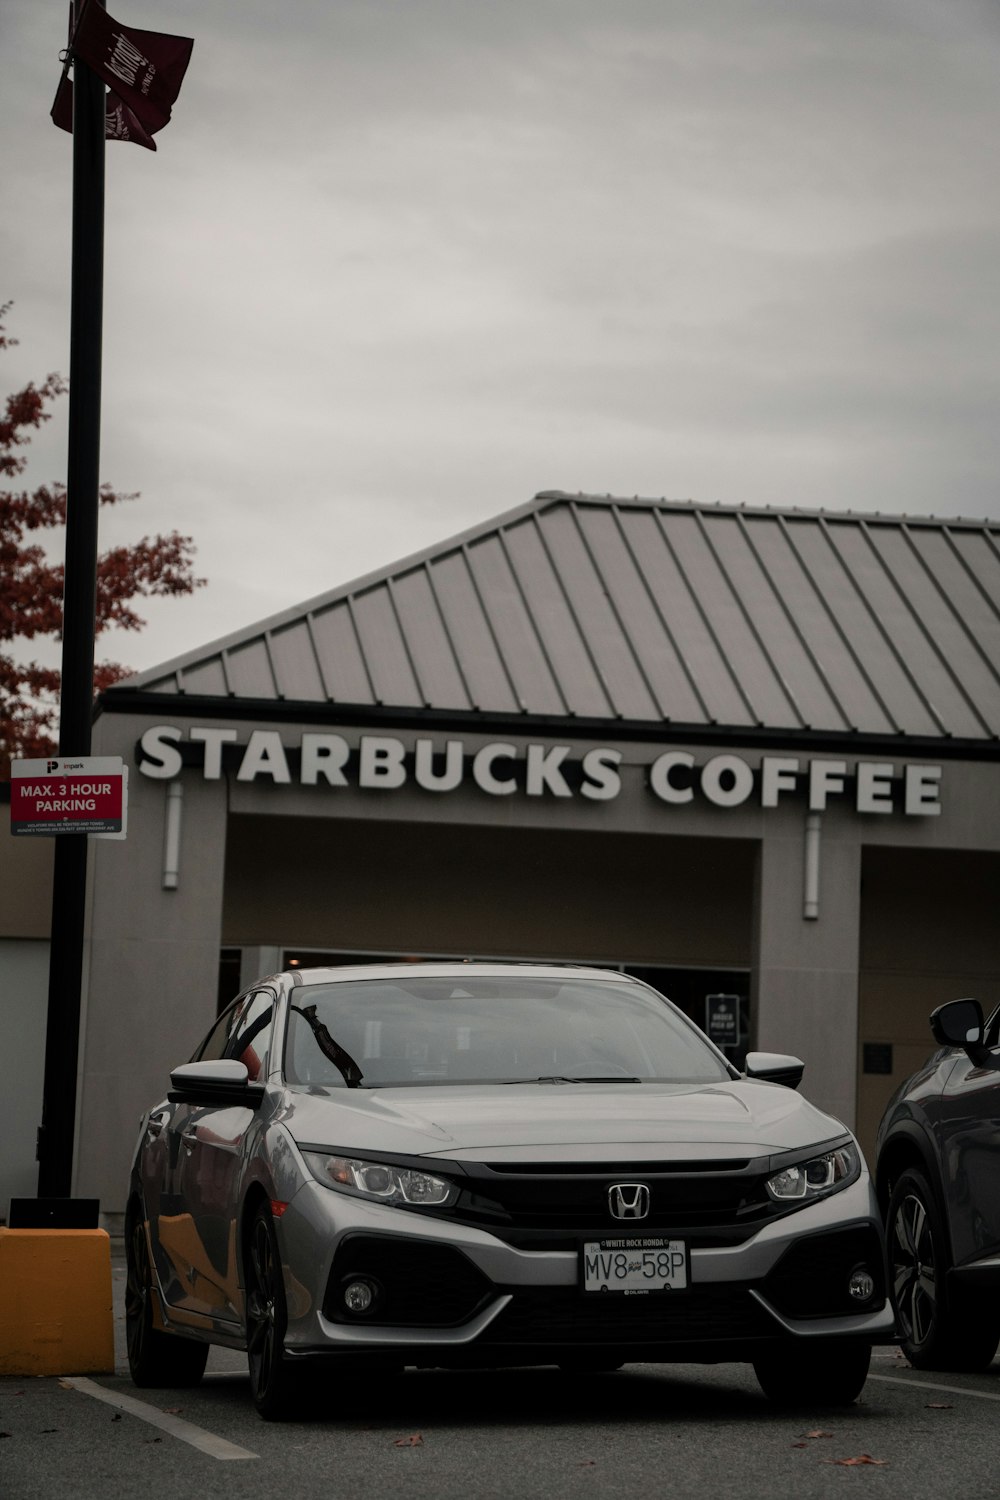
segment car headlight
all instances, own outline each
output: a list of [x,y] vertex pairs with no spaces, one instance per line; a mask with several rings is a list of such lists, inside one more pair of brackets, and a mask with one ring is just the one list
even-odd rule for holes
[[860,1174],[860,1153],[853,1144],[844,1144],[834,1150],[781,1170],[767,1179],[766,1187],[771,1198],[780,1203],[808,1200],[830,1193],[854,1180]]
[[359,1194],[367,1198],[392,1206],[441,1207],[449,1206],[458,1197],[458,1190],[452,1182],[420,1170],[353,1158],[306,1151],[302,1154],[313,1175],[326,1186]]

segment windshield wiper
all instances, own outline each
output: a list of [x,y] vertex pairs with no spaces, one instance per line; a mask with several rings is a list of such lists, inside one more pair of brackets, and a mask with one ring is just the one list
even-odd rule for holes
[[615,1083],[633,1083],[637,1084],[644,1081],[639,1077],[621,1074],[612,1075],[588,1075],[582,1076],[548,1075],[528,1078],[503,1080],[509,1084],[537,1083],[544,1084]]
[[359,1087],[364,1076],[358,1064],[343,1047],[335,1041],[325,1024],[317,1018],[317,1006],[314,1004],[304,1007],[291,1006],[292,1010],[303,1017],[309,1026],[322,1053],[340,1071],[348,1087]]

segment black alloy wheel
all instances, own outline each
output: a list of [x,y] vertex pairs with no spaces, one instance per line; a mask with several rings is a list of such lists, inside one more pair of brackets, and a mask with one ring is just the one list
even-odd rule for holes
[[886,1229],[892,1301],[901,1335],[900,1346],[910,1363],[917,1368],[964,1370],[984,1369],[993,1359],[1000,1336],[1000,1314],[986,1304],[963,1301],[960,1293],[948,1291],[950,1260],[944,1227],[932,1189],[922,1173],[912,1168],[903,1172],[894,1186],[888,1207]]
[[206,1343],[162,1331],[154,1326],[152,1276],[144,1223],[140,1213],[134,1209],[127,1220],[125,1311],[127,1353],[132,1382],[140,1388],[173,1388],[194,1386],[202,1379],[209,1350]]
[[297,1371],[291,1370],[284,1358],[283,1342],[287,1324],[287,1308],[280,1257],[269,1204],[261,1203],[251,1223],[246,1260],[246,1327],[248,1362],[252,1395],[257,1411],[266,1420],[284,1420],[296,1413],[298,1393]]
[[871,1344],[818,1337],[782,1343],[753,1361],[755,1374],[766,1396],[775,1403],[792,1407],[849,1405],[857,1399],[866,1382],[871,1358]]

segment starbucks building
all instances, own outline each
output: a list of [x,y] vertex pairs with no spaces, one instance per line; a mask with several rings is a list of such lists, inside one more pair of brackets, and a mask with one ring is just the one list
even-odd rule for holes
[[806,1063],[804,1094],[857,1128],[867,1149],[890,1091],[930,1053],[929,1010],[958,994],[1000,1003],[1000,525],[979,522],[626,500],[551,492],[460,536],[119,684],[100,699],[92,753],[123,756],[131,769],[127,841],[92,841],[75,1189],[119,1213],[140,1112],[165,1092],[169,1068],[188,1057],[222,1003],[261,976],[292,964],[448,956],[577,961],[626,968],[662,988],[739,1060],[749,1046],[797,1054]]

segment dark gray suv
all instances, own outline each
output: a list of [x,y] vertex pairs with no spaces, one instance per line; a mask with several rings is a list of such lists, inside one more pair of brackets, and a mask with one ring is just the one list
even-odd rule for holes
[[939,1050],[892,1096],[879,1128],[876,1151],[876,1188],[885,1220],[891,1290],[901,1347],[913,1366],[932,1369],[983,1369],[993,1360],[1000,1337],[1000,1007],[985,1023],[979,1002],[962,998],[937,1008],[929,1020]]

